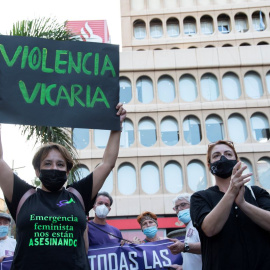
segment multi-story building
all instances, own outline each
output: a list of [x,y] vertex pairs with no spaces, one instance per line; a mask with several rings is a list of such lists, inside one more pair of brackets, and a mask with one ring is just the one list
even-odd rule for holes
[[[193,192],[214,185],[214,179],[208,171],[206,153],[209,143],[222,139],[233,141],[241,159],[253,173],[250,183],[270,190],[270,131],[269,126],[270,106],[270,1],[248,0],[121,0],[122,36],[122,51],[120,55],[120,101],[124,102],[128,113],[121,137],[121,148],[115,168],[104,184],[103,189],[111,193],[115,201],[110,214],[114,219],[111,223],[122,229],[138,229],[134,218],[142,212],[148,210],[157,214],[160,218],[160,227],[166,233],[179,225],[172,209],[172,199],[181,192]],[[79,130],[76,143],[82,163],[86,165],[82,170],[91,171],[100,162],[109,132],[98,130]]]

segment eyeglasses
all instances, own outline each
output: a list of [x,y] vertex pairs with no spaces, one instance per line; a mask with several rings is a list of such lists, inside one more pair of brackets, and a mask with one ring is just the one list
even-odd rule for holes
[[180,210],[187,206],[188,205],[190,204],[188,203],[180,203],[179,205],[175,205],[175,207],[173,207],[173,210],[177,211],[179,209]]
[[214,145],[220,144],[224,143],[224,144],[228,143],[229,144],[233,147],[234,147],[234,143],[232,141],[226,140],[218,140],[220,141],[213,142],[208,144],[208,148]]

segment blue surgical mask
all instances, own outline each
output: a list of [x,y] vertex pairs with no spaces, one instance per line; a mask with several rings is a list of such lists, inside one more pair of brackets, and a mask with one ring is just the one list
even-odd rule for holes
[[143,228],[143,233],[150,239],[154,238],[156,234],[158,229],[157,228],[156,226],[151,226],[153,227],[148,227],[144,229]]
[[178,219],[185,224],[188,224],[189,223],[191,219],[190,214],[190,209],[186,209],[179,211],[177,215]]
[[0,226],[0,238],[2,238],[6,236],[7,236],[9,228],[9,226]]

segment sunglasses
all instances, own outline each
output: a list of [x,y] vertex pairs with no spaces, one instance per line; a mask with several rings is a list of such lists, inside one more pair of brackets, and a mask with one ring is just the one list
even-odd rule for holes
[[232,141],[226,140],[219,140],[219,141],[211,143],[208,144],[208,148],[215,145],[224,143],[224,144],[228,143],[229,144],[233,147],[234,147],[234,143]]

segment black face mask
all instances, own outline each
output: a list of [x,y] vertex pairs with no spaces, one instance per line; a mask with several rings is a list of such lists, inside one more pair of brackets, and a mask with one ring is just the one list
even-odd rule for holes
[[59,189],[63,187],[63,186],[67,180],[67,178],[66,171],[54,170],[40,170],[40,174],[39,178],[46,189],[47,189],[52,192],[58,191]]
[[215,175],[224,179],[225,179],[231,176],[232,174],[233,167],[237,164],[237,160],[229,160],[224,156],[222,154],[221,159],[213,163],[210,163],[210,167],[211,173]]

